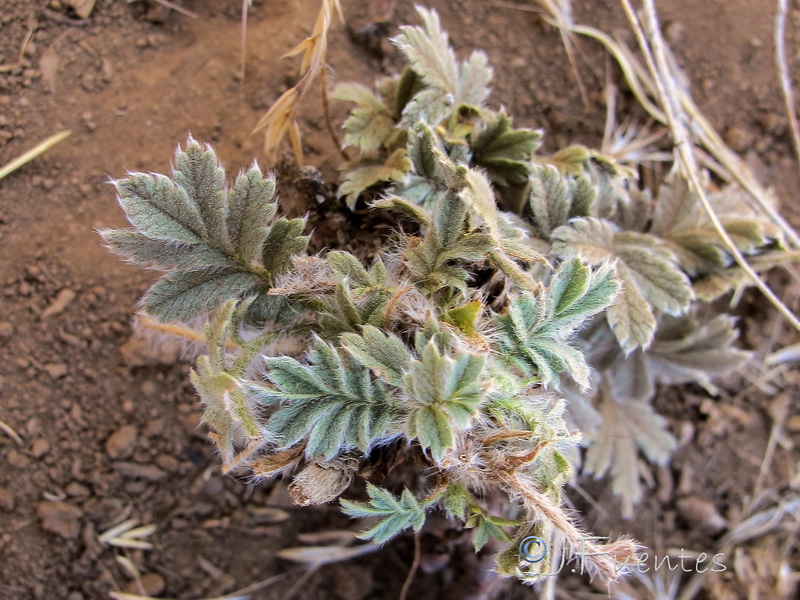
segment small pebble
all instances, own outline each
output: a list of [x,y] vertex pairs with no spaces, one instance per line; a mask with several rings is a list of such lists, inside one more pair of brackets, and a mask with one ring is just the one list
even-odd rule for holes
[[44,369],[48,374],[51,378],[55,380],[64,377],[68,372],[68,368],[66,364],[62,363],[49,363],[44,365]]
[[74,539],[78,537],[81,527],[80,520],[82,516],[82,511],[76,506],[63,502],[56,502],[46,501],[39,503],[37,510],[37,514],[41,522],[42,528],[65,539]]
[[6,488],[0,488],[0,509],[4,510],[9,512],[13,510],[15,506],[15,500],[13,495],[11,491]]
[[33,442],[31,450],[31,454],[36,458],[40,458],[46,454],[50,450],[50,445],[48,441],[42,438],[38,438]]
[[113,460],[122,459],[130,457],[133,453],[136,447],[137,441],[137,431],[136,426],[126,425],[114,432],[107,440],[105,446],[106,451]]
[[114,462],[113,467],[124,477],[134,479],[141,479],[152,482],[160,482],[167,478],[168,474],[166,472],[154,465],[143,465],[131,462]]

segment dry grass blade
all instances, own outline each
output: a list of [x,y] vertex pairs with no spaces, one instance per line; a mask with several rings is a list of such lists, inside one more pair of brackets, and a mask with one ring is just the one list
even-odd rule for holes
[[800,332],[800,320],[777,296],[749,264],[734,243],[711,205],[699,176],[700,170],[689,135],[687,125],[687,115],[680,101],[675,82],[664,48],[665,44],[661,35],[655,8],[654,0],[643,0],[647,30],[646,34],[629,0],[622,0],[624,10],[634,30],[652,77],[674,141],[676,156],[682,172],[697,195],[714,228],[735,261],[759,289],[790,323]]
[[420,532],[417,532],[414,537],[414,556],[413,561],[406,578],[399,597],[399,600],[406,600],[409,589],[419,567],[421,556],[420,536]]
[[354,547],[332,546],[318,546],[296,547],[283,549],[276,553],[277,557],[294,562],[311,565],[325,565],[345,561],[366,554],[377,551],[381,547],[374,544],[365,544]]
[[137,580],[140,578],[140,574],[136,566],[131,559],[125,556],[119,555],[115,557],[116,562],[121,566],[130,577]]
[[138,523],[137,519],[129,519],[113,527],[100,535],[99,540],[103,543],[112,546],[124,548],[147,550],[152,549],[153,545],[148,542],[142,540],[156,532],[156,525],[149,525],[137,527]]
[[[695,137],[699,145],[705,148],[708,154],[696,150],[703,164],[712,170],[725,181],[736,181],[751,197],[759,207],[775,224],[779,226],[789,242],[796,248],[800,248],[800,236],[775,209],[767,193],[757,181],[749,168],[725,143],[694,102],[688,90],[684,89],[677,89],[677,98],[680,106],[691,119],[691,135]],[[656,85],[648,73],[625,45],[597,28],[580,24],[568,23],[563,20],[547,20],[557,26],[568,26],[571,32],[591,38],[600,43],[616,60],[634,96],[653,119],[662,124],[667,124],[667,117],[662,108],[656,105],[650,96],[657,97]],[[668,47],[662,46],[670,67],[671,78],[677,71],[677,64]],[[534,9],[515,6],[510,7],[525,10]]]
[[787,113],[789,117],[794,147],[798,160],[800,160],[800,128],[794,103],[793,88],[786,57],[785,35],[786,19],[788,11],[788,0],[778,0],[775,22],[775,39],[776,61]]
[[8,425],[4,421],[0,420],[0,429],[4,432],[15,441],[18,445],[22,445],[22,440],[15,430]]
[[[800,497],[790,497],[785,499],[781,499],[776,506],[753,515],[741,522],[722,538],[718,554],[729,555],[738,546],[748,541],[762,537],[775,531],[788,516],[800,522]],[[678,600],[692,600],[701,590],[706,577],[709,571],[695,573],[682,590]]]
[[47,151],[51,148],[71,135],[71,131],[64,130],[48,138],[34,147],[8,163],[0,169],[0,179],[2,179],[11,173]]
[[169,0],[154,0],[158,3],[170,9],[180,13],[188,17],[196,19],[199,18],[197,14],[190,10],[185,8],[184,7]]
[[[146,329],[166,334],[177,337],[192,343],[203,344],[207,343],[205,334],[197,330],[172,323],[162,323],[142,313],[138,313],[135,318],[134,329],[141,326]],[[231,340],[226,340],[226,348],[231,349],[236,349],[240,347]]]
[[781,349],[768,355],[765,359],[764,363],[768,366],[774,366],[788,362],[800,361],[800,343],[798,343]]
[[[298,104],[315,81],[320,77],[324,86],[324,70],[326,66],[327,40],[334,11],[343,19],[339,0],[323,0],[312,33],[286,54],[284,58],[302,55],[300,70],[301,74],[300,81],[284,93],[258,122],[252,133],[265,130],[265,153],[274,158],[278,148],[288,134],[291,140],[296,160],[302,167],[303,157],[298,124],[296,120]],[[330,120],[327,98],[327,90],[323,90],[323,110],[326,116],[326,120]],[[341,147],[333,133],[337,147]]]
[[19,49],[17,61],[14,63],[0,65],[0,73],[10,72],[17,68],[22,66],[26,49],[35,30],[37,25],[35,15],[31,15],[29,21],[28,28]]
[[244,83],[246,63],[246,52],[247,30],[248,8],[252,5],[252,0],[242,0],[241,36],[240,68],[240,83]]

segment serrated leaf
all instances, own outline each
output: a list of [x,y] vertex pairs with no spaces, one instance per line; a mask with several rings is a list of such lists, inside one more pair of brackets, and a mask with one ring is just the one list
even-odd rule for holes
[[274,222],[262,246],[262,256],[263,266],[273,279],[291,266],[291,257],[304,251],[308,244],[309,238],[301,234],[305,227],[305,219],[290,219],[280,218]]
[[616,400],[607,396],[601,401],[600,410],[602,417],[601,428],[591,441],[584,465],[584,472],[600,477],[610,470],[614,492],[621,496],[623,504],[623,517],[630,518],[633,513],[633,506],[641,499],[642,493],[639,471],[638,451],[641,450],[651,462],[661,465],[665,464],[677,445],[675,438],[667,431],[665,419],[655,413],[650,405],[644,402]]
[[622,289],[615,302],[609,309],[607,313],[608,322],[623,349],[627,354],[639,347],[647,348],[652,341],[656,326],[656,319],[648,302],[633,282],[626,267],[622,265],[617,265],[622,284]]
[[431,405],[418,407],[410,413],[406,429],[406,435],[411,439],[417,439],[423,449],[429,449],[435,461],[440,461],[446,450],[454,445],[454,434],[450,420],[441,408]]
[[[424,209],[396,195],[392,195],[375,201],[372,205],[373,207],[391,211],[404,216],[423,225],[428,225],[430,218],[430,214]],[[427,197],[427,192],[422,194],[419,201],[424,202]],[[428,191],[434,191],[432,187],[428,187]]]
[[150,237],[186,243],[199,243],[206,235],[206,230],[197,207],[184,190],[164,175],[157,174],[151,175],[140,173],[132,173],[128,178],[114,183],[118,194],[118,200],[128,219],[140,232]]
[[568,225],[560,227],[553,231],[552,238],[552,250],[555,254],[569,258],[577,257],[591,264],[598,264],[613,257],[615,231],[612,225],[606,220],[594,218],[575,218]]
[[569,187],[566,180],[554,166],[533,166],[530,178],[531,187],[529,201],[534,221],[541,232],[545,237],[549,237],[553,230],[565,224],[569,218],[572,204]]
[[415,173],[419,176],[426,179],[441,180],[442,176],[440,172],[439,162],[433,149],[437,147],[438,142],[431,129],[424,123],[417,123],[414,127],[413,131],[409,138],[408,151]]
[[404,26],[400,28],[401,33],[391,40],[405,56],[416,74],[428,85],[455,95],[458,85],[458,70],[455,56],[449,45],[447,33],[442,30],[438,14],[434,11],[417,6],[417,11],[423,20],[425,28],[414,26]]
[[483,400],[485,387],[480,381],[485,362],[485,357],[466,353],[458,354],[455,358],[441,354],[434,340],[430,340],[425,346],[420,360],[413,360],[404,379],[406,388],[414,405],[407,424],[407,435],[411,438],[418,438],[423,448],[430,448],[435,460],[440,461],[445,450],[453,445],[453,428],[465,428]]
[[488,179],[479,172],[471,169],[466,172],[466,185],[460,192],[460,197],[473,214],[479,218],[486,226],[487,230],[494,240],[499,240],[503,237],[499,221],[499,212],[495,201],[495,197]]
[[374,185],[385,182],[400,181],[411,168],[411,162],[407,155],[406,150],[401,148],[393,152],[382,165],[368,164],[361,166],[357,166],[347,171],[346,175],[339,188],[338,192],[340,196],[346,196],[346,201],[349,208],[354,208],[357,199],[360,194]]
[[562,264],[553,276],[550,289],[538,298],[526,295],[511,299],[505,315],[495,315],[501,349],[506,360],[520,370],[526,377],[537,376],[545,386],[558,385],[559,373],[568,373],[583,389],[589,386],[589,368],[582,353],[567,341],[579,326],[609,305],[617,292],[618,288],[612,269],[604,265],[593,273],[575,259]]
[[472,164],[486,169],[490,177],[494,183],[505,186],[526,183],[531,170],[530,161],[533,153],[539,145],[542,136],[541,132],[526,129],[512,130],[510,118],[501,111],[471,143],[472,157]]
[[572,219],[569,226],[558,227],[552,234],[552,251],[564,257],[579,257],[591,264],[598,264],[603,261],[616,260],[618,276],[622,285],[622,289],[615,303],[607,313],[608,320],[618,340],[627,353],[638,347],[647,347],[651,341],[655,330],[656,320],[655,311],[676,315],[685,312],[694,296],[689,280],[674,262],[674,256],[662,242],[653,236],[630,233],[616,233],[610,223],[602,219],[590,218]]
[[502,528],[502,526],[507,526],[518,525],[519,523],[514,521],[510,521],[476,513],[470,519],[467,526],[475,529],[473,540],[474,547],[476,552],[480,550],[492,539],[502,542],[508,542],[510,538]]
[[630,245],[617,246],[615,253],[624,263],[626,270],[620,269],[620,274],[626,282],[630,282],[636,286],[652,307],[659,311],[674,315],[682,314],[688,307],[693,297],[690,283],[685,274],[676,267],[674,263],[659,256],[651,250]]
[[274,201],[276,183],[273,174],[265,178],[255,163],[249,170],[239,175],[228,195],[228,212],[227,223],[228,233],[233,247],[244,263],[249,264],[261,253],[263,245],[269,233],[269,226],[276,214],[277,205]]
[[288,448],[303,439],[307,439],[305,452],[308,457],[332,458],[345,449],[355,447],[365,452],[374,444],[398,434],[391,425],[403,411],[391,398],[384,385],[370,377],[369,368],[345,359],[330,345],[317,339],[306,365],[290,357],[266,358],[266,375],[272,386],[254,390],[254,396],[262,402],[280,404],[265,426],[265,431],[272,436],[281,448]]
[[341,337],[341,343],[360,363],[376,371],[378,377],[385,379],[387,383],[396,386],[402,386],[404,372],[408,370],[411,359],[410,352],[399,338],[391,334],[386,334],[371,325],[365,325],[362,329],[361,335],[353,334],[346,334]]
[[348,252],[334,251],[327,253],[326,257],[334,274],[341,280],[347,279],[350,286],[356,290],[370,287],[377,284],[358,259]]
[[176,182],[194,202],[198,209],[210,241],[220,248],[228,248],[228,242],[225,225],[226,213],[225,172],[212,149],[208,145],[204,148],[190,137],[184,150],[176,153],[173,177]]
[[[198,359],[195,369],[190,372],[191,380],[205,407],[202,420],[213,428],[216,433],[213,437],[226,464],[234,456],[234,439],[239,431],[252,438],[258,436],[260,432],[247,399],[237,378],[222,370],[219,364],[215,365],[211,356],[203,356]],[[225,319],[226,315],[224,314],[216,320]]]
[[367,489],[369,501],[365,503],[347,500],[341,500],[344,513],[352,517],[382,517],[375,526],[359,534],[358,538],[371,540],[381,545],[410,526],[415,532],[422,528],[425,520],[425,511],[423,507],[414,497],[408,489],[404,489],[399,499],[386,490],[368,482]]
[[126,258],[139,266],[161,270],[191,270],[209,268],[238,268],[238,264],[219,251],[202,242],[194,244],[179,243],[159,238],[150,238],[138,232],[127,230],[107,230],[100,232],[108,249]]
[[433,126],[437,125],[452,112],[454,105],[454,98],[452,94],[436,87],[424,88],[414,95],[412,99],[405,105],[400,123],[401,127],[409,128],[420,122]]
[[457,95],[459,104],[481,107],[492,91],[489,87],[493,76],[493,69],[488,66],[488,57],[483,51],[473,51],[470,56],[461,67]]
[[579,176],[592,156],[590,151],[583,146],[577,145],[572,145],[557,152],[550,158],[549,162],[555,166],[562,173],[575,176]]
[[735,370],[751,357],[750,353],[738,349],[732,346],[738,336],[733,318],[727,315],[718,315],[709,321],[699,322],[687,317],[677,318],[664,318],[659,324],[657,335],[650,349],[646,354],[649,370],[659,382],[670,385],[677,385],[690,382],[697,382],[707,388],[711,387],[710,377]]
[[222,269],[214,271],[180,271],[169,273],[153,285],[145,294],[142,300],[143,307],[146,312],[163,322],[176,321],[188,321],[199,315],[209,312],[222,304],[227,300],[240,297],[248,290],[259,282],[255,274],[229,269]]
[[357,107],[353,109],[344,124],[345,138],[345,144],[358,147],[362,152],[370,152],[379,148],[385,143],[395,128],[395,123],[388,109],[379,98],[374,95],[368,88],[359,84],[349,83],[337,86],[332,95],[333,99],[348,101],[356,103]]

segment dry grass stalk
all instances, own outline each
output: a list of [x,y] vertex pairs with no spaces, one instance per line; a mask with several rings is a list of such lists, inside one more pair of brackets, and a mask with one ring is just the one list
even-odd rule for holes
[[264,131],[265,139],[264,152],[274,159],[280,145],[288,134],[292,144],[295,159],[300,167],[304,163],[297,116],[297,112],[301,101],[316,79],[320,78],[322,85],[323,110],[329,130],[340,150],[342,146],[337,139],[330,120],[324,69],[326,69],[327,39],[334,11],[343,19],[339,0],[322,0],[322,4],[311,34],[285,55],[284,58],[302,55],[300,71],[301,75],[300,80],[282,95],[256,125],[252,133]]
[[786,18],[788,11],[788,0],[778,0],[775,22],[775,38],[776,60],[778,71],[787,112],[789,118],[795,152],[800,161],[800,128],[795,107],[792,83],[786,58],[785,36]]
[[622,5],[634,31],[656,87],[659,100],[665,114],[675,145],[676,157],[684,176],[697,194],[715,229],[735,261],[752,280],[759,289],[790,323],[796,329],[800,332],[800,319],[785,305],[747,262],[730,237],[710,203],[703,185],[700,182],[700,168],[689,133],[689,115],[680,99],[672,68],[669,64],[657,17],[654,0],[643,0],[647,31],[642,26],[629,0],[622,0]]
[[22,445],[22,440],[15,430],[7,424],[4,421],[0,420],[0,429],[4,432],[15,441],[18,445]]
[[[705,152],[696,147],[695,152],[704,166],[712,170],[725,181],[736,181],[750,196],[759,207],[783,232],[790,244],[796,248],[800,248],[800,236],[775,209],[766,191],[758,182],[745,162],[728,147],[694,102],[688,89],[676,86],[677,103],[690,119],[690,135]],[[571,33],[588,37],[600,43],[616,60],[632,92],[637,100],[653,119],[662,124],[667,124],[667,114],[651,98],[658,98],[656,85],[647,69],[641,65],[632,52],[624,43],[613,38],[597,28],[572,22],[567,1],[560,4],[561,14],[550,12],[549,23],[561,27],[567,27]],[[674,80],[678,72],[677,64],[667,45],[662,45],[669,67],[670,78]],[[552,3],[541,3],[549,10],[556,6]],[[519,6],[510,6],[514,8],[525,9]]]
[[19,156],[0,168],[0,179],[2,179],[11,173],[42,154],[71,135],[71,131],[65,130],[51,136],[31,149]]

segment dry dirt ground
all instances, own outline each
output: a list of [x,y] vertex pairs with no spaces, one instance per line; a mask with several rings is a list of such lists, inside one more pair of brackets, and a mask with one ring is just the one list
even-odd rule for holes
[[[189,132],[214,146],[231,172],[260,157],[261,139],[247,136],[258,119],[295,78],[297,63],[278,59],[311,30],[318,0],[255,0],[249,19],[247,74],[239,80],[240,1],[182,0],[199,18],[192,19],[149,1],[99,0],[89,19],[80,20],[59,0],[1,0],[0,5],[0,65],[11,65],[0,70],[0,165],[62,128],[73,131],[70,138],[0,183],[0,418],[21,436],[21,443],[0,432],[0,599],[101,599],[116,589],[139,592],[115,556],[129,556],[145,576],[145,592],[160,597],[194,598],[218,596],[283,573],[282,578],[252,597],[281,598],[304,576],[295,598],[397,598],[413,558],[412,539],[404,537],[375,554],[305,574],[273,554],[297,543],[300,535],[348,526],[335,506],[313,510],[291,507],[283,483],[254,485],[245,478],[224,477],[199,425],[198,403],[188,380],[188,364],[168,352],[154,353],[130,343],[132,309],[153,275],[121,263],[101,248],[95,228],[124,225],[109,179],[131,170],[167,171],[174,148]],[[597,533],[630,532],[649,548],[713,551],[753,491],[770,432],[773,398],[739,378],[725,383],[716,399],[693,387],[662,395],[658,405],[684,443],[670,466],[657,472],[652,490],[631,522],[617,520],[618,506],[606,482],[581,482],[597,505],[571,489],[569,496],[586,515],[585,525]],[[765,0],[658,0],[665,31],[691,81],[697,102],[732,145],[781,196],[785,216],[800,225],[799,183],[773,61],[773,3]],[[593,42],[581,41],[580,69],[593,102],[584,107],[557,31],[533,14],[486,0],[424,1],[438,10],[460,56],[477,46],[486,50],[496,70],[494,104],[504,104],[520,125],[545,128],[548,151],[572,143],[598,144],[603,131],[606,57]],[[385,37],[415,18],[411,1],[341,0],[348,25],[335,25],[329,55],[334,80],[370,83],[380,74],[394,72],[401,63]],[[308,99],[302,124],[307,162],[319,167],[326,185],[313,180],[283,192],[291,210],[311,209],[317,246],[374,244],[375,237],[360,217],[352,218],[331,195],[339,159],[325,131],[316,97]],[[726,572],[710,578],[705,598],[773,597],[782,560],[790,574],[799,567],[791,536],[775,534],[748,545]],[[408,598],[485,598],[471,553],[434,534],[422,537],[423,564]],[[739,305],[744,345],[762,351],[768,340],[792,342],[764,301],[749,293]],[[790,420],[761,486],[781,495],[798,486],[797,419]],[[155,526],[152,550],[126,552],[99,542],[98,534],[127,517]],[[611,0],[575,0],[575,19],[630,38],[619,4]],[[800,15],[793,6],[787,37],[793,67],[799,67]],[[592,588],[580,578],[563,581],[559,598],[581,598]],[[797,379],[782,379],[791,414],[797,413]],[[535,592],[514,585],[495,589],[496,597],[535,597]],[[21,64],[14,67],[26,33],[31,32]],[[779,273],[769,281],[787,291],[787,278]],[[340,120],[346,107],[336,105],[333,116]]]

